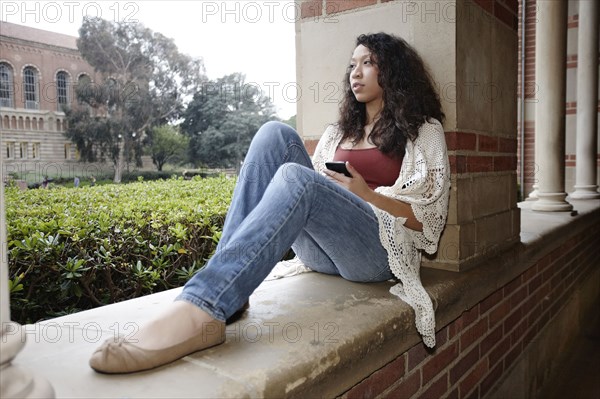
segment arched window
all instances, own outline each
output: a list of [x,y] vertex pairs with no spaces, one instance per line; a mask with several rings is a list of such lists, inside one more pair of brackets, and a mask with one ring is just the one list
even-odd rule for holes
[[58,111],[63,111],[65,106],[69,104],[69,76],[65,71],[61,71],[56,74],[57,96],[57,101]]
[[23,75],[25,104],[25,109],[39,109],[39,90],[38,73],[36,69],[28,65],[23,71]]
[[0,63],[0,107],[13,107],[13,95],[14,91],[13,82],[13,72],[11,67],[6,63]]

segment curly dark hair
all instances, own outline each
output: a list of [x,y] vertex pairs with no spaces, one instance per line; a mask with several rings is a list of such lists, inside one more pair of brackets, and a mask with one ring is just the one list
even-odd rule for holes
[[[356,47],[363,45],[369,49],[372,55],[372,61],[379,67],[378,80],[379,85],[383,90],[383,109],[371,132],[370,139],[383,153],[393,156],[403,156],[407,139],[415,140],[420,127],[426,119],[434,118],[443,123],[445,116],[442,111],[439,97],[434,87],[432,79],[421,58],[413,48],[403,39],[386,33],[362,34],[356,39]],[[342,141],[348,140],[359,142],[364,137],[364,128],[367,122],[366,105],[357,101],[350,85],[351,68],[348,68],[343,85],[345,94],[340,106],[340,117],[338,124],[343,134]]]

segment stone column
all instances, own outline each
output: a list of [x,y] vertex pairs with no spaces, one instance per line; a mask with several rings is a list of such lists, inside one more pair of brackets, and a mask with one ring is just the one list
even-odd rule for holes
[[[5,214],[4,185],[4,175],[3,152],[0,152],[0,371],[0,398],[54,398],[54,390],[47,381],[36,377],[27,371],[10,363],[20,351],[25,343],[20,325],[10,321],[10,302],[8,286],[7,236]],[[2,138],[0,133],[0,144]]]
[[538,103],[536,109],[536,162],[538,166],[538,200],[532,204],[532,209],[538,211],[572,211],[572,205],[566,202],[565,181],[565,115],[566,81],[567,0],[556,1],[542,1],[538,2],[536,33],[536,79],[539,89]]
[[569,197],[576,199],[595,199],[600,198],[598,191],[596,164],[597,134],[598,113],[597,109],[598,89],[598,61],[599,9],[597,0],[580,0],[579,5],[578,61],[577,70],[577,122],[576,145],[576,177],[575,190]]

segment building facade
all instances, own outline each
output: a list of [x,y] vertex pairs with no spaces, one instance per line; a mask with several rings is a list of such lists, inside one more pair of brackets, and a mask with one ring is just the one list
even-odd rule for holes
[[0,21],[0,143],[7,173],[15,173],[21,178],[34,172],[38,181],[45,174],[63,175],[77,164],[78,156],[75,146],[64,135],[66,128],[64,106],[77,107],[76,86],[96,81],[96,75],[93,68],[81,56],[77,48],[75,37]]

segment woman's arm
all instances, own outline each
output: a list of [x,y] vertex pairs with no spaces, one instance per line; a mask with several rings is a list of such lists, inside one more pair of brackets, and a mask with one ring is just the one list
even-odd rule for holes
[[350,163],[346,162],[347,169],[351,173],[353,177],[347,177],[343,174],[334,172],[330,170],[325,170],[326,174],[340,184],[364,200],[385,211],[394,216],[406,218],[405,226],[413,230],[422,231],[423,227],[421,223],[416,218],[410,205],[406,203],[386,196],[378,193],[370,189],[361,175],[354,169]]

